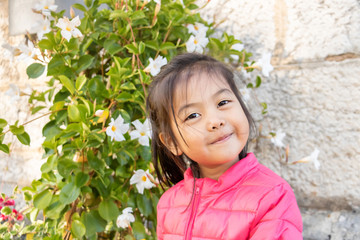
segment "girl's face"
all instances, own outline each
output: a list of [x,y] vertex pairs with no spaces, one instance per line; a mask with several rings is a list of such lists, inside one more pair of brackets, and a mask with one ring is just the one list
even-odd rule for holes
[[249,134],[249,126],[248,121],[238,100],[228,85],[225,79],[220,76],[212,77],[205,73],[201,73],[193,76],[188,82],[184,81],[178,86],[174,96],[174,104],[175,117],[178,125],[178,129],[173,118],[171,126],[178,144],[175,148],[173,144],[168,145],[169,149],[176,155],[184,154],[199,164],[201,176],[216,179],[238,160],[238,156],[247,142]]

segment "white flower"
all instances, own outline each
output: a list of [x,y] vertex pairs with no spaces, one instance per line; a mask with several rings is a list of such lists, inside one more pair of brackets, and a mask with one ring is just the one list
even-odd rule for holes
[[149,138],[151,138],[151,133],[152,135],[151,128],[151,127],[147,118],[144,123],[142,123],[138,120],[133,121],[132,123],[135,127],[136,129],[131,132],[130,131],[130,135],[131,139],[139,139],[139,143],[144,146],[149,146]]
[[250,93],[250,89],[246,87],[239,89],[240,92],[243,100],[245,101],[243,102],[247,102],[249,101],[251,97]]
[[161,5],[161,0],[153,0],[154,2],[160,5]]
[[[235,43],[237,44],[232,45],[231,49],[235,50],[240,52],[241,51],[244,49],[244,45],[239,43]],[[237,61],[239,60],[239,56],[234,54],[229,55],[236,61]]]
[[44,15],[46,16],[50,16],[51,15],[51,11],[56,11],[56,10],[58,6],[56,5],[54,5],[54,0],[41,0],[40,2],[35,4],[34,10],[40,12]]
[[106,134],[111,137],[111,142],[114,138],[115,140],[116,141],[121,141],[125,140],[124,136],[122,135],[125,134],[129,129],[129,124],[124,124],[124,119],[123,119],[120,114],[117,119],[116,118],[115,122],[113,118],[111,118],[111,121],[106,129]]
[[76,27],[80,26],[81,22],[79,18],[79,16],[74,17],[71,21],[66,17],[60,18],[57,24],[55,25],[60,28],[61,28],[61,35],[68,41],[69,41],[71,37],[82,37],[82,33]]
[[159,55],[154,61],[153,58],[149,58],[150,63],[149,64],[144,70],[147,72],[150,72],[152,76],[156,76],[160,71],[161,67],[167,64],[167,60],[166,58]]
[[31,29],[31,32],[33,32],[37,34],[38,40],[44,39],[43,38],[44,34],[45,34],[51,31],[50,22],[47,18],[42,19],[44,20],[37,21]]
[[203,53],[204,49],[205,48],[209,41],[205,34],[199,34],[195,35],[191,35],[189,39],[186,43],[186,47],[188,52],[192,52]]
[[196,35],[201,34],[206,35],[206,33],[208,29],[209,28],[204,25],[205,24],[199,23],[195,23],[195,25],[191,24],[188,24],[187,26],[189,33],[194,34],[192,35]]
[[284,147],[284,145],[282,141],[283,139],[286,135],[286,133],[282,132],[281,128],[280,130],[279,130],[275,132],[275,136],[271,138],[271,142],[276,146],[282,148],[280,147]]
[[27,63],[31,63],[36,59],[38,58],[38,55],[40,55],[40,50],[34,47],[33,43],[30,41],[28,41],[27,46],[25,43],[21,43],[17,48],[20,52],[20,54],[17,58],[18,60],[23,61]]
[[261,66],[262,73],[265,77],[269,77],[269,73],[274,69],[270,62],[272,54],[270,53],[265,53],[267,54],[263,54],[262,56],[256,63],[260,68]]
[[132,208],[130,207],[128,207],[123,210],[121,215],[119,215],[117,219],[116,224],[118,228],[124,228],[124,229],[129,227],[131,222],[133,222],[135,221],[135,217],[134,217]]
[[149,178],[151,178],[153,179],[152,175],[149,172],[149,170],[145,171],[141,169],[134,171],[134,175],[132,176],[130,180],[130,184],[136,184],[136,187],[139,193],[142,194],[143,194],[144,189],[149,189],[155,186],[151,181]]
[[318,149],[315,149],[310,155],[306,157],[292,163],[293,164],[300,163],[304,163],[313,162],[316,170],[319,170],[320,168],[320,162],[318,160],[318,156],[320,152]]

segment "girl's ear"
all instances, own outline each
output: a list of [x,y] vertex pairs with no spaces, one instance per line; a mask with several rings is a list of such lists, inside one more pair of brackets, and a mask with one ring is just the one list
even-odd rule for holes
[[176,146],[175,145],[169,135],[168,137],[165,133],[161,132],[159,135],[160,141],[165,145],[168,150],[172,152],[175,156],[179,156],[182,155],[183,152]]

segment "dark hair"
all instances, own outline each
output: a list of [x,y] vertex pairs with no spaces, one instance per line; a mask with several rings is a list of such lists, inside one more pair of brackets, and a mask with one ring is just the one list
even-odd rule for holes
[[[175,57],[165,66],[161,70],[159,74],[154,79],[149,88],[147,100],[147,111],[150,121],[152,129],[152,155],[155,169],[160,183],[170,186],[180,181],[184,178],[183,174],[187,167],[187,165],[182,157],[173,154],[160,140],[159,134],[162,133],[177,147],[177,142],[174,134],[171,129],[171,119],[173,118],[176,124],[173,102],[176,86],[183,81],[188,81],[192,77],[194,73],[206,73],[210,75],[220,75],[225,79],[241,105],[249,123],[249,131],[252,132],[255,126],[253,119],[250,114],[245,105],[241,99],[239,91],[235,83],[233,72],[224,64],[209,56],[193,53],[186,53]],[[199,169],[197,163],[190,159],[190,164],[194,177],[199,177]],[[247,152],[247,143],[239,155],[239,159],[245,158]]]

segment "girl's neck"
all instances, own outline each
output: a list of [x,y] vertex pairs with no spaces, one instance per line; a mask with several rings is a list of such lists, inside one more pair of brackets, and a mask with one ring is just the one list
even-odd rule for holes
[[203,178],[209,178],[217,181],[222,174],[224,173],[232,166],[237,162],[239,161],[239,158],[237,157],[232,161],[225,163],[221,165],[215,166],[199,166],[200,170],[200,177]]

